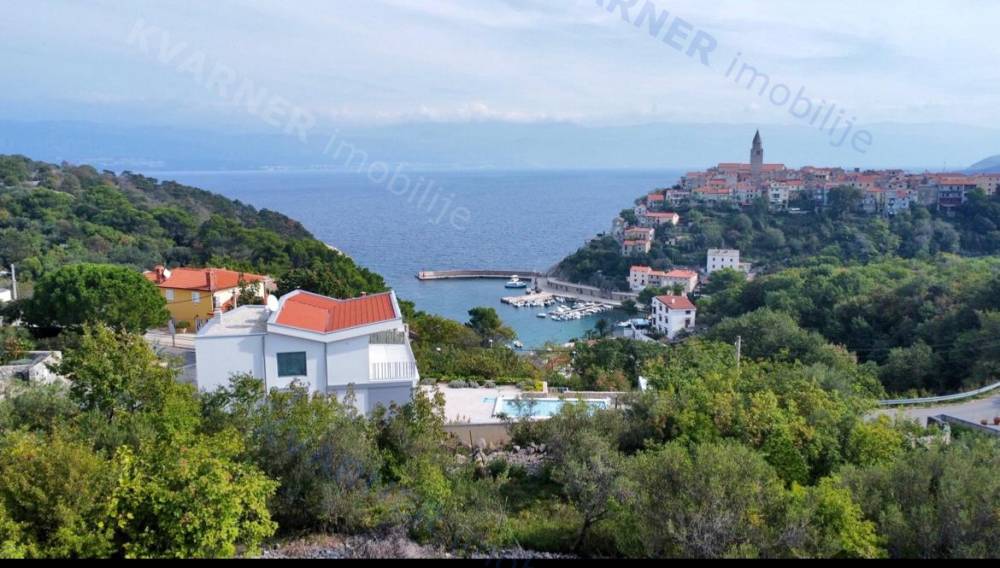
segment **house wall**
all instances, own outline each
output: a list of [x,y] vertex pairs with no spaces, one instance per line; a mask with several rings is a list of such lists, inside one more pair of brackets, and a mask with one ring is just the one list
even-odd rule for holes
[[209,292],[202,291],[199,304],[193,302],[193,292],[189,290],[173,290],[173,300],[169,299],[167,295],[167,289],[161,288],[160,293],[167,301],[167,308],[175,322],[187,322],[193,326],[196,319],[207,319],[213,317],[214,311],[212,296]]
[[[297,381],[314,392],[327,392],[327,370],[326,347],[325,343],[299,338],[273,334],[267,336],[264,347],[268,389],[277,388],[282,389],[289,388],[293,382]],[[295,352],[306,352],[307,375],[298,377],[278,377],[277,357],[278,353],[292,353]]]
[[266,378],[264,359],[264,335],[250,335],[248,336],[227,336],[199,337],[195,343],[196,350],[197,384],[199,390],[211,392],[229,384],[230,378],[235,374],[248,373],[262,380]]
[[671,310],[658,301],[654,301],[653,304],[652,324],[657,331],[665,335],[672,340],[679,334],[686,329],[695,327],[696,321],[696,311],[676,310]]
[[[238,288],[218,290],[214,294],[207,291],[200,291],[200,302],[196,304],[193,300],[193,290],[173,289],[173,300],[167,299],[167,289],[160,287],[160,293],[167,301],[167,308],[175,322],[185,321],[193,326],[196,319],[209,319],[213,317],[216,305],[222,306],[238,293]],[[258,294],[264,296],[264,285],[262,281],[257,287]]]
[[327,388],[339,387],[351,384],[365,384],[369,382],[370,371],[369,366],[369,336],[363,336],[329,344],[327,348],[328,372],[328,381]]

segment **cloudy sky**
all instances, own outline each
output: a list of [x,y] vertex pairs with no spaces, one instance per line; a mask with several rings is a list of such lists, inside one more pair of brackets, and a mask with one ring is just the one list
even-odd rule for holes
[[[791,123],[787,111],[725,79],[725,68],[736,53],[772,78],[812,97],[836,102],[864,122],[995,124],[1000,118],[1000,52],[995,26],[1000,19],[1000,2],[989,0],[926,1],[922,0],[843,0],[827,1],[659,0],[651,3],[718,39],[711,68],[649,36],[646,28],[627,24],[618,10],[610,14],[595,0],[178,0],[6,0],[0,27],[1,118],[111,120],[124,122],[243,123],[247,118],[239,105],[206,85],[205,74],[219,65],[324,120],[368,124],[420,121],[500,120],[521,122],[563,120],[587,124],[632,124],[657,121]],[[630,15],[633,22],[645,0],[639,0]],[[194,56],[201,59],[185,69],[180,67]]]

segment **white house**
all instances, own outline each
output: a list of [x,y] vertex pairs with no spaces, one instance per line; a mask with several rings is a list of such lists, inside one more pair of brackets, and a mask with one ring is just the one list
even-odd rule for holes
[[420,377],[398,303],[394,292],[341,300],[296,290],[269,306],[244,306],[214,318],[199,331],[195,341],[197,364],[197,382],[199,390],[210,391],[226,385],[233,374],[247,373],[263,380],[267,389],[287,389],[295,383],[306,386],[312,392],[343,397],[353,392],[355,407],[367,414],[379,405],[402,404],[409,402]]
[[12,290],[5,288],[0,288],[0,304],[11,302],[13,299]]
[[668,339],[672,340],[683,331],[693,328],[696,324],[697,308],[687,297],[667,295],[654,298],[652,302],[652,326],[660,333],[664,334]]
[[646,266],[632,266],[630,270],[629,285],[632,292],[640,292],[650,287],[659,288],[668,288],[677,285],[683,286],[685,293],[692,293],[697,287],[699,279],[697,273],[689,270],[676,269],[669,272],[656,271]]
[[707,254],[706,272],[710,275],[717,271],[729,268],[735,270],[740,270],[740,250],[710,249]]

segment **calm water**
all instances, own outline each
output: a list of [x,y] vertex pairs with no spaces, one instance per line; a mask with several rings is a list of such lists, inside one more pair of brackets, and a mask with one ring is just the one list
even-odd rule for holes
[[[598,233],[609,230],[612,217],[646,191],[674,184],[682,171],[486,172],[408,174],[414,185],[421,178],[434,182],[426,200],[395,195],[385,183],[374,183],[363,175],[321,172],[183,172],[151,173],[152,178],[169,179],[216,192],[255,206],[275,210],[301,221],[315,236],[345,252],[361,264],[383,275],[401,298],[414,301],[421,310],[466,322],[468,309],[478,306],[494,306],[527,346],[536,347],[547,341],[565,342],[593,328],[596,317],[567,323],[536,318],[539,309],[518,310],[499,303],[502,296],[523,293],[504,289],[502,281],[420,282],[414,277],[421,270],[469,269],[547,270]],[[449,222],[453,213],[457,222]]]
[[[566,404],[572,404],[576,402],[556,399],[504,399],[499,413],[511,417],[519,417],[550,418],[560,413]],[[609,400],[592,400],[585,402],[591,410],[606,410],[609,406]]]

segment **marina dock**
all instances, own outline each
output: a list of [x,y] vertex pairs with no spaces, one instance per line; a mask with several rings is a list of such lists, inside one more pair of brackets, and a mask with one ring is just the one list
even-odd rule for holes
[[467,279],[510,279],[514,276],[518,276],[524,279],[534,279],[545,275],[535,271],[523,270],[519,271],[511,270],[448,270],[444,271],[422,271],[417,274],[417,279],[423,281],[444,280]]
[[532,307],[547,307],[556,303],[557,301],[556,297],[550,293],[536,293],[523,295],[504,297],[501,299],[502,303],[510,305],[517,308]]

